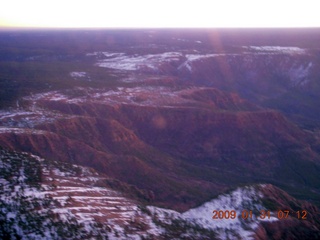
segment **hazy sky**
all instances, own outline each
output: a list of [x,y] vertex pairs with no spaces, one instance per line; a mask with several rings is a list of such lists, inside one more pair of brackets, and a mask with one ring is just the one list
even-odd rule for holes
[[131,27],[237,27],[320,27],[319,0],[293,0],[289,1],[285,0],[223,0],[217,1],[213,0],[209,1],[201,0],[49,0],[2,0],[0,6],[0,27],[6,26],[27,27]]

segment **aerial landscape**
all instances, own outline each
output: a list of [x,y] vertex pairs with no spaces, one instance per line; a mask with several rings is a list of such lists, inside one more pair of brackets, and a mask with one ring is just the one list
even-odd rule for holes
[[10,29],[0,31],[0,192],[0,239],[320,239],[320,57],[320,29],[94,29]]
[[82,240],[86,239],[143,240],[315,240],[320,238],[320,21],[317,0],[265,1],[243,0],[208,1],[88,0],[79,1],[71,0],[11,0],[1,2],[0,13],[0,240]]

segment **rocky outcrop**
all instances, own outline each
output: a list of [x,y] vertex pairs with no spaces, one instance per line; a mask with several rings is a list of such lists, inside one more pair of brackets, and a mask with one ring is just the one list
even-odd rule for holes
[[[173,90],[167,87],[158,92],[156,88],[126,88],[115,90],[75,89],[74,91],[54,92],[27,98],[25,103],[30,103],[32,108],[38,109],[40,107],[57,115],[55,120],[29,123],[34,129],[21,128],[19,133],[9,128],[0,135],[0,145],[13,149],[31,152],[47,158],[88,166],[115,178],[154,194],[152,201],[160,205],[182,210],[194,205],[239,183],[243,183],[265,181],[287,186],[291,184],[306,185],[313,190],[318,186],[319,154],[313,149],[319,145],[312,135],[301,130],[276,111],[262,109],[242,99],[238,96],[215,89],[194,88]],[[22,114],[14,118],[16,122],[27,121]],[[230,177],[225,180],[225,173]]]
[[256,231],[255,239],[278,239],[276,240],[285,239],[320,239],[320,225],[319,216],[320,218],[319,209],[308,202],[304,201],[300,201],[287,194],[287,193],[271,185],[268,185],[262,189],[263,196],[264,194],[263,202],[268,209],[275,212],[279,220],[276,222],[262,222]]

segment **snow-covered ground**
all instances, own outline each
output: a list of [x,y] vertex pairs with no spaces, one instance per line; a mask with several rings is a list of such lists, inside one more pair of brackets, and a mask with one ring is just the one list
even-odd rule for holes
[[[43,134],[44,132],[36,129],[40,125],[54,122],[63,119],[72,119],[74,116],[62,113],[54,109],[58,106],[63,108],[68,105],[87,103],[97,103],[103,105],[118,106],[123,105],[152,106],[166,108],[180,107],[187,108],[204,107],[205,104],[196,100],[189,96],[197,91],[208,90],[208,88],[195,87],[186,89],[177,89],[161,86],[146,86],[144,87],[119,87],[112,89],[82,88],[78,88],[61,91],[53,91],[35,94],[25,97],[21,101],[26,107],[24,108],[0,111],[0,133],[11,133],[20,134],[24,133]],[[210,103],[211,110],[214,103]]]
[[[257,228],[260,221],[272,221],[277,220],[274,216],[270,216],[270,218],[260,219],[259,216],[261,210],[266,210],[261,204],[262,193],[257,188],[252,186],[238,188],[229,194],[221,195],[217,198],[198,207],[189,210],[181,215],[186,220],[196,223],[206,228],[210,228],[218,232],[222,239],[231,239],[235,238],[235,235],[241,237],[241,239],[251,239],[254,229]],[[235,211],[236,215],[234,219],[230,218],[212,219],[214,210],[221,211]],[[252,213],[252,219],[249,214],[248,219],[243,218],[251,211]],[[226,228],[230,231],[225,231]]]
[[[28,109],[17,109],[9,111],[0,111],[0,127],[13,128],[33,128],[38,124],[54,122],[57,118],[68,117],[61,114],[39,108],[37,108],[35,103]],[[35,99],[34,102],[36,101]]]
[[244,46],[243,48],[263,53],[273,53],[292,54],[305,54],[306,52],[306,50],[298,47],[286,46]]
[[[210,109],[214,109],[215,105],[214,99],[210,102],[206,103],[191,96],[194,94],[201,94],[202,91],[210,91],[214,94],[215,89],[206,87],[192,87],[183,89],[160,86],[145,86],[141,87],[119,87],[111,89],[81,88],[65,91],[53,91],[37,94],[24,99],[31,102],[40,102],[44,106],[49,106],[53,103],[59,102],[63,104],[98,103],[99,104],[114,106],[126,105],[147,106],[151,106],[165,108],[181,107],[182,108],[195,108],[208,107],[210,104]],[[59,115],[57,113],[57,118],[66,118],[69,116]],[[220,109],[218,105],[215,108]]]
[[[257,185],[255,186],[249,186],[238,188],[230,193],[221,195],[214,199],[198,207],[189,210],[181,214],[175,211],[149,206],[148,209],[160,219],[164,222],[169,223],[174,219],[181,219],[187,222],[199,225],[206,229],[211,229],[216,232],[221,239],[253,239],[254,230],[256,229],[261,221],[279,221],[272,212],[270,217],[260,218],[260,210],[266,210],[261,203],[261,199],[263,196],[259,189],[265,187],[262,185]],[[233,218],[229,218],[213,219],[214,214],[214,210],[221,211],[235,211],[237,217]],[[245,219],[247,212],[249,217]],[[253,213],[251,218],[250,211]]]
[[302,85],[304,85],[309,82],[309,81],[308,77],[313,66],[313,64],[314,63],[310,62],[307,64],[301,65],[303,64],[294,65],[289,71],[289,75],[291,82],[293,86]]
[[[59,222],[63,222],[66,228],[74,224],[78,227],[84,240],[90,236],[107,236],[111,239],[138,239],[142,236],[169,236],[166,228],[174,222],[179,223],[184,236],[194,237],[198,236],[195,229],[199,228],[214,231],[220,239],[252,239],[254,232],[260,221],[257,216],[259,210],[264,209],[260,201],[263,196],[259,189],[263,188],[263,185],[250,186],[239,188],[227,194],[222,195],[200,206],[181,213],[168,209],[159,208],[154,206],[139,207],[137,202],[126,197],[121,193],[100,185],[107,179],[91,169],[67,164],[44,160],[38,157],[25,153],[10,153],[0,150],[0,186],[2,190],[0,197],[2,204],[2,214],[10,226],[21,235],[27,237],[34,237],[38,239],[44,239],[57,233],[55,227]],[[214,210],[235,210],[238,216],[233,219],[212,219]],[[29,232],[27,227],[30,220],[22,220],[28,218],[41,218],[45,219],[37,225],[39,233]],[[244,210],[253,211],[252,219],[243,219],[240,214]],[[273,215],[268,221],[278,221]],[[28,209],[26,213],[21,212],[22,209]],[[52,221],[57,221],[54,226]],[[18,218],[20,222],[13,220]]]
[[178,68],[179,70],[185,68],[190,72],[192,72],[192,66],[193,62],[198,61],[200,61],[204,59],[219,57],[224,56],[235,55],[233,54],[226,54],[222,53],[220,54],[187,54],[185,55],[186,59]]
[[124,104],[129,104],[145,106],[159,106],[166,107],[175,106],[183,104],[192,102],[192,100],[187,99],[183,96],[193,92],[202,88],[196,88],[180,90],[175,90],[168,87],[153,87],[133,87],[131,88],[119,87],[112,90],[99,89],[87,88],[78,88],[78,93],[75,97],[72,92],[54,91],[48,92],[34,95],[25,99],[29,101],[47,101],[71,103],[92,102],[99,102],[105,104],[115,105]]
[[27,133],[30,134],[37,134],[41,135],[45,133],[44,131],[40,130],[31,129],[25,128],[20,128],[8,127],[4,127],[0,126],[0,134],[6,133],[23,134]]
[[82,78],[87,77],[87,73],[85,72],[71,72],[70,75],[71,77],[76,78]]
[[[289,55],[302,54],[306,54],[307,50],[298,47],[284,46],[243,46],[242,48],[250,51],[240,53],[225,52],[215,53],[194,53],[195,51],[191,53],[183,52],[165,52],[157,54],[148,54],[142,55],[138,54],[130,55],[125,53],[105,52],[98,52],[86,54],[89,56],[96,56],[98,60],[97,64],[98,66],[120,71],[127,71],[131,72],[136,71],[158,72],[161,68],[162,64],[167,63],[174,64],[178,64],[177,70],[187,69],[191,73],[193,69],[192,67],[194,62],[205,59],[221,57],[232,57],[242,55],[253,55],[257,54],[262,55],[270,55],[285,54]],[[132,78],[133,82],[138,79]]]
[[[235,55],[223,53],[217,54],[218,53],[212,54],[188,54],[180,52],[166,52],[159,54],[135,55],[128,55],[124,53],[113,53],[101,52],[99,56],[105,56],[105,59],[101,60],[97,63],[98,66],[118,70],[128,71],[145,70],[153,70],[155,71],[160,69],[162,63],[179,63],[178,69],[186,67],[190,71],[192,71],[192,62],[197,61],[208,58],[218,57],[222,56]],[[90,55],[98,56],[100,53],[91,53]]]
[[75,79],[80,80],[91,81],[91,79],[87,72],[82,71],[80,72],[70,72],[70,76]]
[[[0,201],[4,202],[2,211],[7,221],[11,221],[18,215],[22,214],[21,219],[26,217],[19,210],[24,201],[28,206],[28,211],[34,213],[35,218],[40,216],[47,217],[54,216],[67,225],[76,222],[79,226],[84,237],[89,236],[91,232],[98,232],[106,235],[112,239],[140,239],[140,236],[145,236],[149,234],[158,235],[164,230],[154,224],[150,216],[140,210],[136,202],[125,197],[119,192],[103,187],[94,186],[100,181],[100,185],[106,179],[90,169],[76,166],[69,166],[61,163],[49,162],[43,160],[37,157],[26,154],[26,159],[18,154],[14,156],[6,154],[1,150],[0,157],[0,184],[2,191],[0,195]],[[38,162],[41,166],[41,185],[37,187],[29,186],[28,179],[30,182],[29,165],[33,163],[36,167]],[[13,227],[23,236],[27,239],[31,236],[23,228],[22,223],[15,223]],[[54,229],[39,223],[42,231],[45,231],[45,235],[50,235]],[[146,230],[134,229],[135,224],[141,224],[146,226]],[[6,177],[8,172],[13,171],[13,177]],[[46,239],[36,234],[36,239]],[[97,223],[102,224],[104,227],[96,227]],[[11,205],[16,205],[20,207],[11,208]],[[19,159],[20,163],[15,163],[15,159]],[[126,231],[131,227],[131,233]],[[28,220],[24,223],[28,226]],[[108,232],[104,232],[105,228]],[[43,205],[47,203],[46,207]]]
[[131,71],[135,70],[146,69],[156,70],[161,63],[166,62],[175,62],[180,61],[183,56],[180,52],[165,52],[165,53],[159,54],[137,55],[127,55],[123,53],[104,53],[102,54],[108,58],[99,61],[97,65],[101,67],[111,68],[111,69]]
[[[21,134],[37,134],[42,135],[47,132],[40,130],[36,129],[36,126],[43,124],[52,123],[62,118],[69,119],[73,117],[69,115],[64,115],[55,111],[46,110],[41,108],[36,105],[36,100],[31,100],[31,105],[25,109],[15,109],[3,111],[0,111],[0,134],[8,133]],[[31,96],[26,98],[26,100],[32,98]],[[35,96],[36,98],[39,96]]]

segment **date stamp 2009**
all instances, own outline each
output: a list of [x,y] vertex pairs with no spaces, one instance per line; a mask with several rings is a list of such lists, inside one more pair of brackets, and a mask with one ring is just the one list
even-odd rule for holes
[[253,210],[245,210],[245,209],[238,213],[234,210],[213,210],[213,214],[212,219],[218,220],[227,219],[232,219],[241,218],[245,220],[248,219],[253,219],[254,215],[255,215],[257,219],[263,220],[267,220],[276,217],[274,218],[282,219],[286,219],[289,217],[294,217],[298,219],[305,220],[307,219],[307,214],[309,213],[305,210],[296,211],[284,210],[279,210],[271,214],[271,210],[262,210],[257,214],[253,214]]

